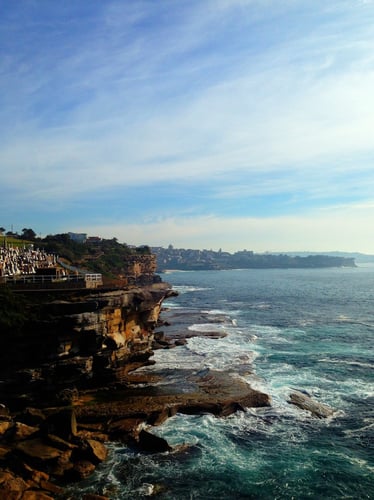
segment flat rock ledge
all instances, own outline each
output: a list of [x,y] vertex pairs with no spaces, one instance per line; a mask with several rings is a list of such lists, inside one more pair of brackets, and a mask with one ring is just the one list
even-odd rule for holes
[[[181,370],[174,374],[172,382],[159,376],[143,374],[134,375],[134,387],[117,386],[104,390],[81,393],[72,406],[60,408],[29,408],[12,415],[4,405],[0,405],[0,498],[20,500],[44,500],[63,498],[64,486],[70,482],[83,480],[93,473],[97,465],[107,458],[107,441],[120,441],[142,453],[162,453],[174,451],[167,442],[150,431],[151,426],[159,424],[177,413],[194,414],[210,413],[220,417],[250,407],[270,406],[270,397],[251,388],[245,381],[228,373],[206,370],[200,372]],[[99,495],[86,495],[85,500],[106,498]]]

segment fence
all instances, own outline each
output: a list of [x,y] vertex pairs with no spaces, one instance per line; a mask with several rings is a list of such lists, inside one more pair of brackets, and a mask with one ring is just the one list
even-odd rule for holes
[[29,287],[34,285],[36,288],[40,288],[44,286],[49,287],[57,288],[60,286],[64,288],[71,285],[75,288],[80,286],[83,288],[95,288],[99,286],[103,283],[101,274],[94,274],[89,273],[85,274],[71,274],[63,276],[45,275],[29,275],[5,276],[1,278],[2,283],[18,286],[25,286]]

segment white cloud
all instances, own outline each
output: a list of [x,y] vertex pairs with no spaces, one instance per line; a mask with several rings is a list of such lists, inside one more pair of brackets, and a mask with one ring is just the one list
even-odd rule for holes
[[[110,2],[102,4],[103,17],[90,22],[78,38],[56,37],[58,48],[44,46],[30,61],[26,56],[33,52],[22,44],[2,62],[3,105],[0,109],[3,134],[0,151],[1,185],[8,190],[18,189],[19,197],[12,200],[25,211],[36,203],[60,203],[112,188],[137,189],[154,184],[174,182],[207,186],[206,191],[217,200],[286,194],[293,199],[336,199],[341,195],[368,199],[373,191],[374,69],[374,11],[358,2],[316,2],[315,7],[291,0],[281,3],[270,0],[214,0],[205,2],[187,2],[165,2],[155,23],[156,8],[148,2]],[[114,227],[108,220],[108,236],[135,237],[136,243],[173,244],[184,246],[222,246],[222,227],[233,250],[244,246],[258,250],[270,250],[279,243],[279,249],[293,249],[310,242],[320,249],[344,248],[344,239],[358,248],[368,248],[370,241],[365,224],[371,223],[371,208],[358,213],[349,211],[343,219],[338,212],[285,218],[266,219],[249,217],[250,211],[238,219],[201,218],[193,219],[164,219],[158,223],[137,224]],[[91,231],[106,231],[104,226]]]
[[260,252],[269,251],[275,252],[290,251],[362,251],[368,253],[374,253],[374,239],[370,229],[374,223],[374,204],[370,202],[363,205],[337,207],[302,215],[263,218],[247,217],[217,217],[213,216],[181,218],[173,217],[143,223],[136,221],[130,223],[124,220],[114,224],[93,225],[85,229],[91,234],[98,234],[103,237],[116,237],[121,241],[136,245],[147,244],[154,246],[166,246],[171,242],[175,247],[190,248],[222,249],[229,251],[244,249]]

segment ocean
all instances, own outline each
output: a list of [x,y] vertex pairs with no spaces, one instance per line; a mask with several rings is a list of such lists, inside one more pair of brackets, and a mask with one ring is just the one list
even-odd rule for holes
[[[151,431],[166,438],[171,445],[188,444],[185,452],[154,455],[138,454],[117,443],[110,444],[110,459],[100,466],[93,477],[79,485],[79,493],[92,491],[101,492],[112,499],[145,498],[157,493],[158,499],[374,499],[374,267],[327,269],[286,269],[174,272],[162,275],[180,294],[165,303],[164,319],[168,319],[173,330],[227,333],[225,338],[195,337],[189,339],[187,345],[155,352],[156,365],[145,370],[171,370],[182,368],[201,370],[213,369],[227,371],[246,380],[254,387],[271,395],[272,405],[267,408],[247,409],[225,418],[216,418],[209,414],[196,416],[176,415]],[[319,419],[287,402],[290,394],[294,389],[306,392],[315,400],[328,405],[336,411],[326,419]]]

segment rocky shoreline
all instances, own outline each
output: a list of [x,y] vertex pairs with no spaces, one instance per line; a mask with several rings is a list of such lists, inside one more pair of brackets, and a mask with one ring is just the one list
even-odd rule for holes
[[[123,332],[118,331],[118,320],[115,338],[122,334],[125,339],[126,323],[131,318],[132,332],[137,331],[145,344],[148,339],[146,353],[139,350],[135,353],[137,361],[127,355],[127,363],[132,363],[130,367],[120,363],[111,367],[112,374],[121,373],[121,377],[114,377],[103,384],[83,384],[78,389],[76,385],[67,386],[60,393],[59,405],[38,399],[38,405],[29,405],[37,399],[26,397],[23,407],[17,397],[17,405],[10,409],[3,404],[0,409],[0,495],[10,499],[41,500],[70,498],[64,494],[64,487],[70,483],[82,480],[92,475],[98,464],[107,459],[108,452],[106,443],[113,441],[123,443],[141,453],[153,453],[172,452],[171,446],[163,439],[152,433],[152,426],[158,425],[177,413],[195,414],[210,413],[218,417],[222,417],[249,407],[270,406],[269,396],[253,389],[240,378],[228,373],[209,370],[196,371],[187,369],[173,370],[172,374],[153,372],[136,371],[137,367],[152,363],[149,359],[153,349],[169,349],[186,342],[192,332],[180,332],[172,330],[166,337],[162,332],[154,334],[154,328],[161,325],[159,318],[162,302],[171,292],[159,286],[158,293],[147,291],[143,291],[143,301],[139,299],[139,290],[131,296],[138,297],[131,308],[126,302],[126,315],[121,314],[122,319],[126,316],[127,320],[122,322]],[[135,323],[139,326],[139,319],[135,321],[134,310],[142,313],[142,328],[134,329]],[[87,494],[81,497],[85,500],[97,500],[105,498],[97,494]],[[114,337],[113,330],[107,329],[106,335]],[[82,306],[74,307],[82,315]],[[150,325],[145,336],[144,324]],[[61,393],[65,393],[65,402],[61,397]],[[3,393],[3,403],[8,403]],[[122,349],[118,346],[114,351]]]

